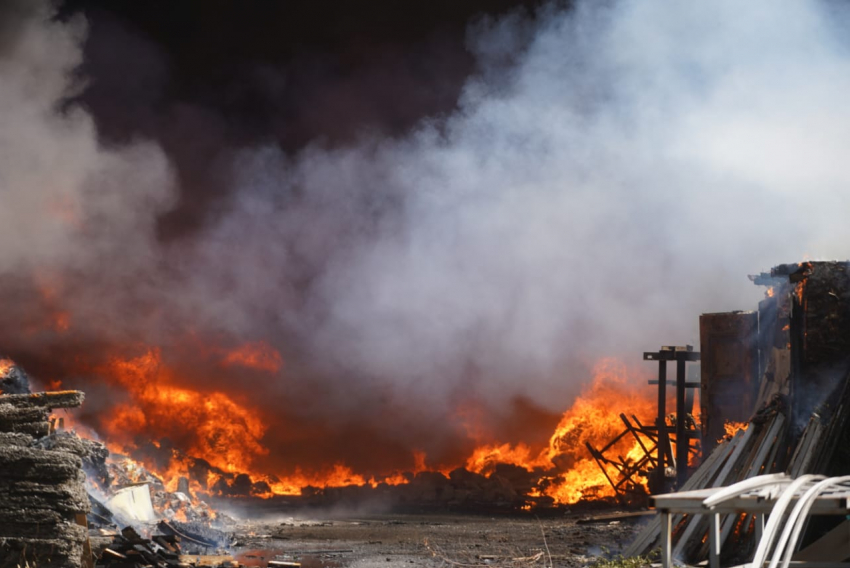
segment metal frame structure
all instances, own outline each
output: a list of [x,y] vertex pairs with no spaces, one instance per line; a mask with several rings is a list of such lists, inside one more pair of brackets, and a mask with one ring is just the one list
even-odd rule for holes
[[[670,488],[667,480],[664,448],[669,448],[671,430],[676,433],[676,457],[670,462],[676,469],[677,486],[681,487],[687,479],[688,473],[687,465],[691,439],[696,437],[688,426],[689,418],[688,408],[693,406],[693,395],[689,393],[689,389],[700,388],[700,382],[687,382],[686,377],[686,363],[700,361],[700,353],[694,351],[691,345],[684,346],[662,346],[658,352],[644,352],[643,360],[658,362],[658,381],[649,381],[649,384],[658,384],[658,414],[656,420],[656,426],[658,433],[657,454],[655,470],[656,474],[652,484],[652,493],[660,493]],[[667,365],[668,361],[676,361],[676,379],[674,385],[676,389],[676,423],[674,427],[669,427],[666,422],[667,414],[666,409]],[[689,398],[690,405],[686,404]]]

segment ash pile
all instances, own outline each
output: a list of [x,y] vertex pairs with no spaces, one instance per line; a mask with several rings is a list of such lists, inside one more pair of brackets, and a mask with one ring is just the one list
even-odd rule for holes
[[[850,262],[809,262],[776,266],[769,272],[750,277],[755,284],[768,287],[757,311],[702,315],[701,320],[702,383],[701,392],[704,446],[712,446],[714,451],[705,452],[701,463],[678,490],[683,491],[725,487],[767,473],[785,473],[795,479],[805,474],[837,476],[850,474],[850,290]],[[690,565],[705,561],[709,554],[709,515],[680,515],[672,517],[672,556]],[[739,564],[750,560],[758,543],[758,528],[752,515],[727,515],[719,531],[722,565]],[[810,550],[831,548],[819,540],[835,530],[847,532],[850,520],[819,518],[808,523],[802,544]],[[652,521],[625,552],[626,556],[646,555],[661,543],[661,519]],[[713,447],[723,428],[724,416],[738,422],[743,411],[747,427]]]
[[187,554],[219,554],[230,545],[230,535],[222,528],[233,523],[190,494],[189,490],[168,492],[161,480],[130,460],[119,456],[113,458],[102,443],[78,437],[75,433],[62,430],[64,419],[52,417],[53,410],[80,407],[84,400],[84,393],[76,391],[30,393],[29,379],[24,371],[7,359],[0,359],[0,568],[17,568],[28,565],[40,568],[74,568],[110,564],[124,556],[123,566],[146,566],[158,554],[168,553],[168,565],[177,551]]

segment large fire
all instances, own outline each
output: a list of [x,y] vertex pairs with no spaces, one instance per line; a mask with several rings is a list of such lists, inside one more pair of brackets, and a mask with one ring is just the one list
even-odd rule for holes
[[[592,381],[564,414],[551,437],[548,446],[536,452],[524,444],[513,446],[507,444],[478,447],[465,465],[470,471],[485,472],[500,462],[518,465],[530,470],[541,469],[545,471],[542,493],[555,499],[558,503],[571,504],[583,499],[615,496],[615,492],[608,479],[617,479],[618,473],[613,465],[605,464],[605,473],[589,454],[586,443],[599,447],[606,444],[623,430],[623,423],[619,415],[625,409],[642,416],[653,416],[654,404],[645,386],[638,387],[630,380],[625,366],[613,360],[604,360],[595,367]],[[625,457],[627,461],[637,461],[644,453],[640,445],[634,438],[623,438],[610,451]],[[649,445],[649,439],[643,439],[644,444]]]
[[[551,497],[556,503],[569,504],[583,500],[616,496],[610,481],[619,475],[614,467],[606,463],[604,472],[588,452],[586,444],[601,448],[623,431],[622,411],[646,418],[654,415],[654,399],[643,375],[636,380],[620,362],[605,359],[595,366],[592,380],[561,418],[545,447],[533,447],[525,443],[501,443],[479,444],[463,463],[429,464],[426,453],[412,449],[414,467],[404,471],[390,471],[382,475],[363,475],[341,461],[332,460],[322,469],[295,466],[287,475],[265,470],[261,459],[270,453],[264,439],[269,429],[251,403],[212,387],[207,390],[188,387],[177,371],[165,364],[158,349],[149,349],[136,357],[114,358],[92,370],[113,386],[120,386],[124,396],[96,426],[113,453],[132,456],[163,479],[168,490],[175,491],[180,478],[191,479],[193,492],[212,494],[227,492],[265,497],[302,494],[306,488],[406,484],[418,471],[437,471],[446,475],[458,466],[477,474],[490,475],[500,463],[523,468],[538,480],[530,495]],[[279,354],[265,343],[252,343],[229,350],[211,350],[221,369],[237,365],[272,374],[278,372],[284,363]],[[632,436],[624,437],[609,450],[627,462],[634,462],[644,455],[640,444]],[[646,447],[652,446],[650,439],[641,439]]]

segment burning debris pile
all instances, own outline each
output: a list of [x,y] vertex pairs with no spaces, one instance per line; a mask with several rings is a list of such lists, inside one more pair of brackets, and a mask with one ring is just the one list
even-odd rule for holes
[[[226,534],[211,525],[218,516],[219,523],[229,520],[217,514],[205,503],[193,497],[186,486],[183,491],[169,492],[161,480],[130,459],[120,456],[111,457],[103,444],[60,429],[65,419],[52,416],[52,410],[80,407],[85,397],[81,391],[61,391],[29,393],[29,379],[21,368],[4,358],[0,372],[0,538],[0,567],[32,565],[64,568],[85,565],[92,554],[89,528],[97,534],[114,534],[119,541],[134,548],[125,559],[139,558],[138,565],[147,565],[149,558],[140,552],[139,537],[132,525],[147,533],[160,532],[160,537],[172,545],[181,540],[185,543],[185,551],[192,554],[219,553],[228,543]],[[112,556],[96,550],[99,562],[114,561],[122,555],[114,550]],[[164,545],[154,544],[149,556],[153,559]],[[173,556],[168,556],[168,565],[178,565]]]
[[[138,530],[156,540],[152,534],[183,540],[183,553],[204,555],[221,553],[230,545],[230,537],[225,529],[233,523],[232,519],[218,512],[191,493],[186,478],[179,480],[176,492],[167,490],[164,481],[127,456],[111,455],[101,460],[97,465],[98,475],[93,475],[89,468],[89,495],[94,507],[88,518],[90,527],[100,529],[100,534],[112,534],[120,545],[129,537],[125,534],[128,529]],[[124,539],[116,531],[121,528]]]
[[105,483],[98,483],[92,492],[104,496],[106,506],[118,520],[126,524],[134,522],[154,522],[159,519],[185,523],[207,523],[218,518],[217,513],[205,502],[197,498],[191,493],[187,479],[181,477],[176,491],[168,491],[163,480],[130,458],[119,455],[111,455],[102,463],[105,470]]
[[[16,471],[21,477],[8,500],[24,503],[29,510],[45,507],[32,529],[44,540],[54,531],[65,548],[31,547],[33,540],[6,541],[3,558],[18,563],[31,560],[47,567],[77,554],[89,541],[99,564],[119,561],[129,543],[149,548],[147,554],[159,554],[156,536],[180,539],[184,554],[219,554],[231,544],[227,530],[232,521],[200,500],[205,496],[252,499],[257,506],[257,496],[276,497],[267,503],[275,507],[379,506],[399,510],[517,511],[530,508],[540,509],[591,497],[598,504],[611,498],[604,474],[588,456],[583,456],[585,440],[605,439],[617,423],[616,414],[603,412],[602,400],[625,383],[624,369],[617,365],[600,365],[593,383],[570,411],[564,414],[549,444],[537,453],[522,444],[481,445],[462,467],[429,469],[422,463],[416,470],[379,480],[367,480],[340,465],[329,483],[313,485],[310,477],[299,478],[300,485],[268,476],[256,482],[248,474],[225,471],[203,459],[188,456],[163,441],[152,441],[141,447],[152,463],[168,464],[155,471],[128,456],[110,452],[105,445],[63,430],[65,423],[80,426],[73,415],[54,418],[50,409],[79,406],[84,396],[80,391],[57,391],[31,395],[25,372],[6,359],[1,375],[4,390],[22,394],[2,394],[0,425],[9,431],[0,442],[3,452],[20,460],[20,448],[43,455],[38,468]],[[153,544],[139,543],[125,534],[128,526],[150,540]],[[22,539],[20,526],[9,526],[8,536]],[[298,494],[274,494],[290,487],[294,487]],[[55,482],[60,488],[45,489],[47,482]]]
[[[759,305],[757,327],[749,340],[735,343],[735,352],[724,353],[726,368],[752,361],[757,363],[761,380],[749,426],[718,445],[680,490],[690,490],[724,487],[742,480],[773,472],[786,472],[793,478],[806,474],[841,475],[850,471],[850,453],[847,426],[850,419],[850,262],[807,262],[774,267],[770,272],[750,278],[757,284],[768,286],[766,297]],[[708,515],[680,515],[671,520],[672,555],[686,563],[696,563],[708,558]],[[726,545],[724,562],[740,562],[751,556],[755,543],[755,523],[752,517],[741,514],[727,516],[720,527],[720,546]],[[657,518],[632,544],[625,555],[644,554],[658,546],[661,526]],[[745,371],[739,369],[740,388],[749,391]],[[823,534],[823,526],[812,522],[812,529]],[[748,320],[752,313],[731,314]],[[717,346],[703,346],[703,352],[711,352]],[[703,366],[703,384],[705,388],[707,369]],[[819,535],[812,533],[810,541]]]
[[[76,407],[82,403],[84,395],[76,390],[50,393],[0,395],[0,560],[3,566],[22,566],[27,563],[41,567],[79,567],[88,537],[85,514],[89,512],[89,503],[84,484],[83,462],[89,452],[87,445],[75,437],[62,436],[52,432],[50,409]],[[20,387],[25,376],[18,370],[13,376]]]
[[[463,428],[473,432],[466,441],[468,458],[459,452],[448,461],[439,462],[415,448],[395,448],[395,454],[409,454],[408,468],[374,466],[369,474],[357,471],[330,452],[313,449],[303,465],[295,460],[278,470],[262,464],[270,452],[262,435],[267,427],[253,408],[223,393],[210,393],[182,386],[182,377],[155,349],[137,357],[116,358],[92,370],[110,384],[129,385],[130,392],[125,401],[87,418],[107,438],[112,455],[123,454],[143,466],[168,492],[203,498],[272,499],[280,506],[380,505],[400,509],[499,509],[514,511],[532,507],[569,506],[586,500],[606,501],[617,497],[605,474],[587,452],[586,444],[603,445],[622,429],[622,421],[612,401],[617,400],[642,417],[651,416],[654,408],[649,389],[618,361],[602,360],[593,369],[593,379],[562,417],[550,414],[548,445],[542,429],[535,447],[522,442],[504,443],[488,435],[471,420]],[[632,438],[620,440],[612,450],[630,458],[641,446]],[[136,466],[128,465],[127,477],[132,480]]]

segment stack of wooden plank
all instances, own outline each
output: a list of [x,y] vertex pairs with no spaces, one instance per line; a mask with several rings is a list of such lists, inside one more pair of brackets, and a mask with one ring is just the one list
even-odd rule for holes
[[76,445],[66,436],[54,439],[49,421],[50,409],[76,407],[83,403],[84,395],[77,390],[45,393],[0,395],[0,568],[29,565],[41,568],[80,567],[88,540],[85,516],[89,509],[89,501],[85,490],[82,454],[85,450],[84,445]]

